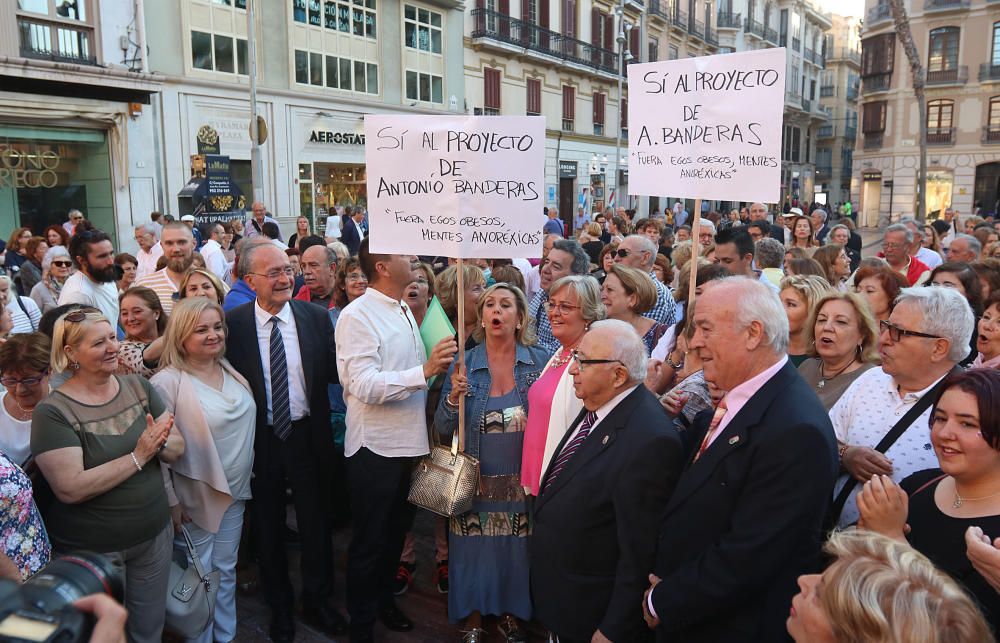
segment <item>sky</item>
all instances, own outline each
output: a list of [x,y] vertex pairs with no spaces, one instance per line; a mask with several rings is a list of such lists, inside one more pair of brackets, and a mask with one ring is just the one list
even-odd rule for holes
[[827,10],[840,15],[847,15],[862,16],[864,9],[864,0],[819,0],[819,4]]

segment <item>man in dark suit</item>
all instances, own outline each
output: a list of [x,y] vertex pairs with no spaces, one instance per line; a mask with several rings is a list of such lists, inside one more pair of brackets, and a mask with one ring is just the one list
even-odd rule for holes
[[830,229],[827,224],[828,214],[823,208],[818,208],[813,210],[810,216],[814,231],[814,238],[818,241],[820,245],[824,244]]
[[255,301],[235,307],[227,313],[228,334],[227,358],[251,385],[257,405],[253,491],[254,521],[262,583],[272,612],[271,639],[277,643],[291,643],[294,638],[293,606],[294,592],[290,582],[284,544],[286,488],[292,489],[301,546],[302,600],[306,622],[330,636],[346,633],[346,621],[328,604],[333,585],[332,549],[329,509],[329,463],[333,460],[334,446],[330,425],[327,383],[336,381],[333,329],[325,309],[310,303],[291,300],[293,276],[287,255],[271,243],[246,248],[240,259],[245,281],[255,293]]
[[656,398],[643,386],[647,359],[643,344],[630,325],[614,320],[595,322],[579,345],[570,368],[577,397],[583,400],[584,409],[567,431],[550,462],[534,510],[530,554],[532,595],[538,619],[563,643],[602,641],[631,643],[647,637],[639,603],[647,583],[646,573],[654,558],[657,526],[680,470],[683,455],[679,437],[668,423]]
[[341,240],[345,245],[352,256],[357,256],[360,246],[361,240],[367,236],[367,231],[365,225],[365,213],[363,208],[359,206],[355,206],[352,211],[350,217],[344,222],[343,227]]
[[[762,203],[756,202],[751,204],[749,211],[751,221],[768,221],[768,208]],[[785,242],[785,234],[783,226],[768,223],[770,236],[784,244]]]
[[657,629],[657,641],[715,641],[768,642],[788,640],[784,625],[799,575],[819,570],[823,520],[827,512],[838,467],[835,439],[829,417],[812,390],[787,360],[788,322],[778,297],[763,283],[740,276],[714,282],[698,300],[693,319],[696,329],[689,348],[697,351],[704,365],[704,378],[726,393],[714,413],[704,412],[695,419],[688,463],[677,484],[663,517],[651,586],[643,602],[647,623]]

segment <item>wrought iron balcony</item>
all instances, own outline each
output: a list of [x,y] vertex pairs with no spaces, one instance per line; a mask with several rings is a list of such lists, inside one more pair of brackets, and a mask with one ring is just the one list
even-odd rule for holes
[[868,92],[879,91],[884,91],[890,89],[892,74],[890,71],[885,73],[873,74],[865,77],[862,79],[864,91]]
[[873,133],[868,133],[864,134],[864,149],[878,149],[882,147],[883,141],[883,132],[875,132]]
[[849,141],[853,142],[856,138],[857,132],[857,128],[853,126],[846,126],[844,132],[844,138]]
[[820,97],[833,97],[835,92],[834,91],[835,88],[831,85],[825,85],[820,87]]
[[818,129],[817,134],[818,138],[830,138],[834,137],[835,133],[835,129],[834,125],[827,124],[822,126]]
[[706,29],[706,34],[705,39],[708,44],[718,46],[719,44],[717,31],[708,26]]
[[674,26],[682,30],[686,30],[688,26],[688,17],[686,12],[681,10],[677,9],[671,19]]
[[65,63],[72,63],[90,65],[97,65],[97,58],[92,49],[93,30],[88,28],[77,28],[61,23],[19,18],[17,22],[20,39],[19,50],[21,57]]
[[983,133],[982,136],[982,143],[991,144],[995,144],[1000,143],[1000,126],[991,126],[987,125],[982,128]]
[[766,41],[778,47],[779,42],[779,38],[777,30],[769,27],[765,29],[765,33],[764,37]]
[[722,12],[720,11],[717,15],[717,29],[721,30],[725,29],[738,30],[742,27],[741,13]]
[[1000,80],[1000,64],[983,63],[980,65],[979,80],[981,82],[985,81]]
[[472,34],[473,39],[481,38],[525,48],[530,51],[571,63],[575,63],[599,71],[613,74],[617,73],[617,54],[613,51],[597,47],[592,44],[558,33],[495,11],[477,7],[471,12],[474,23]]
[[704,22],[696,19],[692,18],[689,23],[689,33],[693,36],[698,38],[704,40],[705,32],[705,26]]
[[763,24],[750,18],[745,19],[744,31],[759,38],[764,39],[765,29]]
[[802,110],[808,113],[812,111],[812,103],[811,99],[803,98],[801,100]]
[[801,40],[798,38],[793,36],[791,40],[792,40],[792,47],[791,45],[792,50],[797,52],[801,52]]
[[944,128],[942,127],[930,127],[927,132],[927,145],[942,146],[955,144],[954,138],[955,128],[951,127]]
[[926,71],[926,85],[938,85],[965,84],[968,80],[968,68],[965,64],[951,69],[930,71]]
[[892,19],[892,13],[888,1],[884,4],[880,3],[870,9],[867,14],[867,26],[871,26],[878,22],[887,21]]
[[924,12],[945,11],[956,10],[969,8],[970,4],[970,0],[925,0],[924,7]]
[[667,11],[669,4],[661,5],[660,0],[652,0],[650,3],[649,13],[654,16],[668,22],[672,19],[671,18]]

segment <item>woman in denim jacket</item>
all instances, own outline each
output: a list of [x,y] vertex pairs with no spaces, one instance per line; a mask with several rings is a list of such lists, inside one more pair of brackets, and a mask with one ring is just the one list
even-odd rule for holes
[[466,643],[479,643],[484,640],[483,615],[497,615],[497,627],[509,643],[520,643],[528,640],[520,620],[531,619],[527,540],[530,530],[525,494],[520,483],[520,468],[527,403],[527,392],[548,360],[544,350],[533,346],[534,338],[528,322],[528,306],[524,294],[516,287],[501,282],[487,289],[478,301],[479,323],[474,335],[480,344],[466,354],[466,369],[451,366],[435,416],[435,426],[443,435],[451,435],[458,427],[458,401],[461,395],[467,395],[465,450],[480,461],[480,485],[471,511],[450,519],[450,571],[449,616],[452,622],[464,621]]

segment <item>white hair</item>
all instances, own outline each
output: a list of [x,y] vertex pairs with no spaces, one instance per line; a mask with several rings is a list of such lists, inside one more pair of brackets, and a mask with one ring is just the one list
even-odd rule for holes
[[146,233],[151,234],[156,240],[158,230],[156,226],[152,223],[143,223],[135,226],[135,230],[141,230]]
[[914,234],[913,230],[904,224],[900,223],[896,223],[887,227],[884,232],[884,237],[891,233],[900,232],[904,234],[906,243],[909,244],[913,242],[914,238]]
[[949,341],[949,360],[957,364],[967,357],[971,350],[970,341],[975,325],[975,321],[972,309],[965,297],[956,290],[949,288],[912,287],[901,290],[895,302],[896,306],[905,303],[911,303],[920,310],[923,320],[922,329],[908,329],[939,336]]
[[734,292],[733,300],[736,310],[735,322],[742,328],[747,328],[755,321],[761,323],[766,342],[776,354],[783,355],[787,352],[789,340],[789,324],[788,319],[777,293],[759,280],[741,276],[733,276],[718,280],[718,284],[713,286],[713,290],[731,284]]
[[658,251],[656,244],[650,239],[644,235],[632,234],[625,239],[631,239],[633,244],[635,244],[637,251],[649,253],[649,258],[644,266],[647,271],[651,271],[654,265]]
[[611,319],[594,322],[591,326],[591,331],[607,328],[611,332],[610,353],[609,358],[620,360],[628,372],[630,383],[643,381],[647,373],[648,355],[644,343],[633,326],[625,321]]
[[43,274],[48,272],[51,266],[52,261],[59,257],[64,256],[68,259],[71,259],[69,252],[65,246],[57,245],[58,246],[53,246],[48,249],[42,259],[42,268]]
[[699,225],[701,229],[706,229],[710,230],[713,237],[716,233],[716,227],[714,223],[710,220],[705,218],[700,218]]
[[818,215],[821,219],[821,221],[825,223],[827,221],[828,215],[825,210],[821,208],[816,208],[818,209],[813,210],[812,215]]

